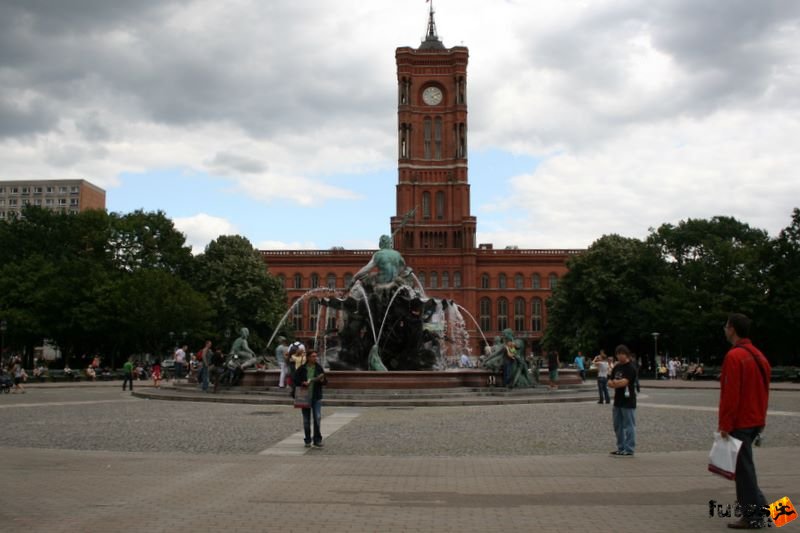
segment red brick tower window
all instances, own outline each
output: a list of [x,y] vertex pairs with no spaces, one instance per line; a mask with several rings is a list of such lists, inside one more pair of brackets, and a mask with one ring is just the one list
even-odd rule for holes
[[491,300],[488,298],[482,298],[480,301],[480,315],[479,320],[481,329],[485,332],[488,332],[491,328]]
[[514,331],[520,332],[525,330],[525,300],[522,298],[516,298],[514,301]]
[[318,299],[314,298],[309,300],[309,331],[316,331],[320,305]]
[[[294,308],[292,317],[293,327],[297,332],[303,329],[303,302],[298,302]],[[295,298],[294,301],[295,303],[300,298]]]
[[502,331],[508,328],[508,300],[505,298],[499,298],[497,302],[497,326],[498,331]]
[[542,300],[539,298],[532,298],[532,311],[531,330],[535,332],[542,332]]

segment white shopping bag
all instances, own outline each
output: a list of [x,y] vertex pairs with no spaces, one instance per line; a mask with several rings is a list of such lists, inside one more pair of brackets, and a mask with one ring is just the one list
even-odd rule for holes
[[709,455],[709,459],[708,470],[725,478],[731,480],[735,479],[735,473],[738,454],[742,443],[741,440],[734,438],[729,435],[727,439],[723,439],[719,432],[715,432],[713,445]]

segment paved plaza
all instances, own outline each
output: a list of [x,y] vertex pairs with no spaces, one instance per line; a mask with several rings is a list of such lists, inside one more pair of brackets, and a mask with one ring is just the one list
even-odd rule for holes
[[[724,504],[735,502],[733,483],[706,472],[707,457],[716,420],[717,391],[713,382],[701,388],[658,388],[644,381],[638,416],[637,456],[616,459],[607,454],[614,446],[610,407],[590,402],[461,407],[379,408],[323,408],[324,449],[303,448],[299,413],[288,406],[159,401],[131,397],[114,382],[63,387],[31,385],[25,395],[0,395],[0,531],[227,531],[365,531],[726,531],[727,518],[709,517],[709,499]],[[772,392],[764,445],[755,452],[761,487],[770,501],[786,496],[800,502],[800,387],[788,385]],[[785,531],[800,530],[799,520],[785,526]]]

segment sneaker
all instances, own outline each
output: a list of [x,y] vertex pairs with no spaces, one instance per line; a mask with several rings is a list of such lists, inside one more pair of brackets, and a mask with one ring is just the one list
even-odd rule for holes
[[304,444],[305,448],[310,448],[312,447],[311,443],[306,443]]
[[617,456],[623,453],[624,452],[618,451],[620,450],[610,451],[610,455],[615,456]]
[[634,453],[632,452],[624,451],[616,453],[616,456],[623,457],[633,457],[634,455]]
[[313,446],[315,448],[323,448],[324,446],[325,445],[321,442],[317,443],[314,443]]

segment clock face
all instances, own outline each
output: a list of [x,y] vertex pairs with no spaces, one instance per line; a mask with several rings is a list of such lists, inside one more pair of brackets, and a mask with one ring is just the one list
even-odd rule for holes
[[441,90],[437,87],[432,86],[425,89],[422,94],[422,98],[425,104],[430,105],[438,105],[442,100],[443,96]]

